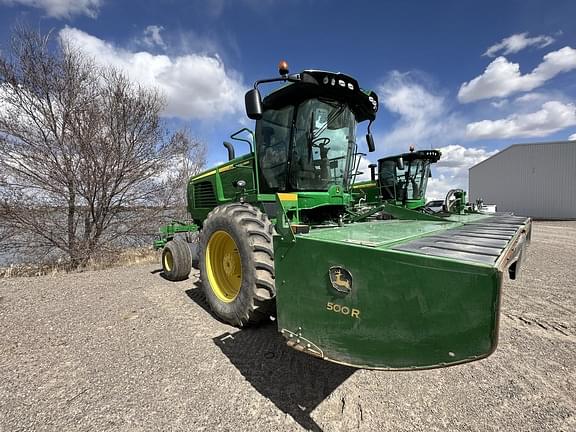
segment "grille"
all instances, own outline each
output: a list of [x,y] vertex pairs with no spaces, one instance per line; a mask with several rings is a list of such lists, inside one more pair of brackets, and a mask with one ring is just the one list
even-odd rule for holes
[[203,182],[197,183],[194,186],[194,199],[195,207],[200,208],[208,208],[215,207],[217,204],[216,197],[214,191],[213,184],[207,180]]

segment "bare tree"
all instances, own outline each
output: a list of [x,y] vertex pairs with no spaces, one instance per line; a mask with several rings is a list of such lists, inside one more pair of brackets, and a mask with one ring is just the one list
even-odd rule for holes
[[0,173],[0,218],[3,225],[19,235],[11,239],[11,247],[25,247],[48,253],[58,250],[67,255],[73,267],[82,266],[101,249],[117,245],[142,232],[142,228],[161,208],[157,206],[163,191],[162,175],[182,148],[173,140],[163,141],[164,130],[159,117],[165,101],[156,90],[136,86],[117,70],[101,68],[73,47],[62,43],[56,46],[49,37],[20,27],[13,34],[11,57],[0,57]]
[[193,137],[186,127],[175,132],[170,139],[170,146],[172,153],[171,164],[163,177],[165,206],[174,210],[174,213],[180,217],[187,212],[187,189],[188,181],[190,177],[200,173],[204,168],[206,164],[206,154],[207,150],[205,144],[201,141]]

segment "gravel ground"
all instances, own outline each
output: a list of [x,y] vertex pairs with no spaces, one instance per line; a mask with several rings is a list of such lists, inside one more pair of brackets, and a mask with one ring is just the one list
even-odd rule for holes
[[287,431],[307,429],[319,431],[382,430],[473,430],[576,431],[576,222],[536,222],[532,241],[519,281],[505,283],[500,343],[497,352],[486,360],[443,369],[413,372],[389,372],[358,370],[325,362],[286,348],[272,323],[259,328],[240,331],[214,319],[205,307],[194,275],[187,281],[172,284],[161,277],[157,265],[151,265],[54,276],[0,280],[0,431],[31,430],[69,431],[220,430]]

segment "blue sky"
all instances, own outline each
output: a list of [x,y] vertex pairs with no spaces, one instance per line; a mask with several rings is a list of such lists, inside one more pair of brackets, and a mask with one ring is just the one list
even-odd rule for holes
[[[431,186],[432,196],[440,196],[451,186],[467,187],[467,168],[511,143],[576,139],[576,2],[571,0],[541,1],[530,0],[470,1],[421,1],[235,0],[114,1],[110,0],[0,0],[0,50],[7,46],[11,26],[19,20],[72,41],[100,62],[115,65],[143,84],[156,86],[166,94],[168,102],[165,116],[170,127],[186,126],[200,139],[207,143],[209,164],[226,159],[222,141],[241,126],[252,126],[243,113],[243,94],[255,79],[274,76],[279,59],[287,59],[293,72],[308,68],[345,72],[357,78],[363,87],[373,89],[380,95],[381,107],[373,128],[377,149],[370,159],[407,150],[411,143],[418,148],[441,148],[444,155]],[[360,125],[358,136],[364,135],[365,125]]]

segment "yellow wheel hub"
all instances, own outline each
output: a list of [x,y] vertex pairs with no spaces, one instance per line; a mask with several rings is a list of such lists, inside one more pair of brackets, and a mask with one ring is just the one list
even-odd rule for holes
[[206,266],[206,270],[211,289],[221,301],[228,303],[233,301],[239,294],[242,281],[242,266],[239,252],[236,244],[233,238],[225,231],[217,231],[213,233],[208,242],[205,254]]
[[163,266],[165,270],[169,272],[172,271],[173,267],[173,257],[172,252],[168,249],[166,249],[163,256]]

